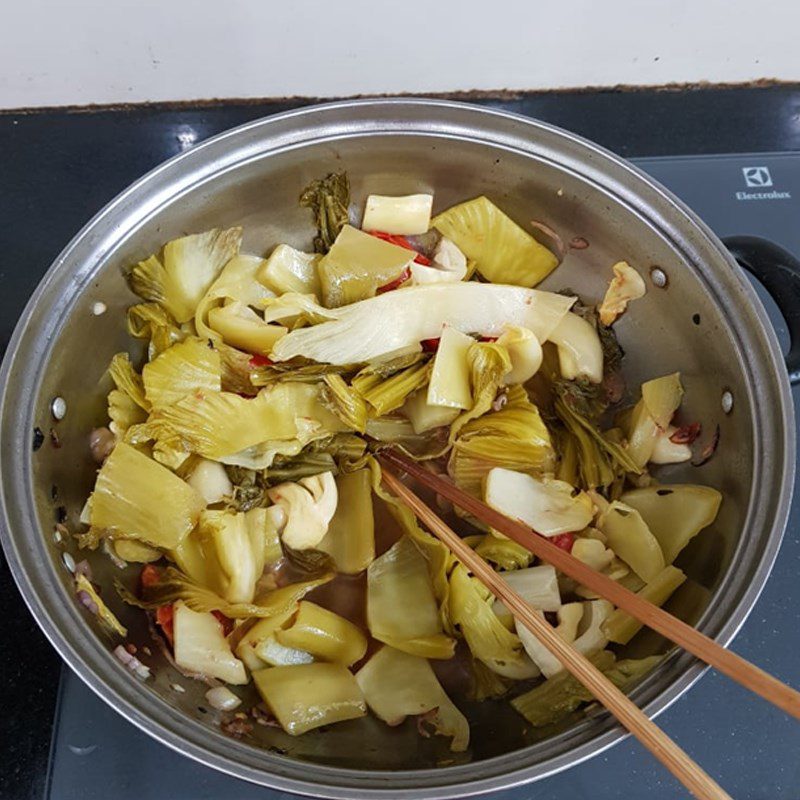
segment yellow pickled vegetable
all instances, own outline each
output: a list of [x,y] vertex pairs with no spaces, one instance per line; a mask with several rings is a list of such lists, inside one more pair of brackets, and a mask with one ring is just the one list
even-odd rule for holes
[[238,253],[241,242],[242,228],[232,228],[227,230],[215,229],[199,234],[190,235],[168,242],[163,248],[163,262],[155,255],[133,267],[130,277],[131,288],[143,298],[161,304],[180,324],[191,320],[199,303],[226,263]]
[[250,353],[267,356],[271,353],[275,345],[287,332],[287,328],[277,325],[267,323],[248,307],[238,303],[233,303],[224,306],[213,308],[208,312],[208,326],[223,339],[225,343]]
[[[658,606],[663,605],[676,589],[686,580],[686,576],[681,570],[669,565],[660,572],[649,582],[637,592],[643,599]],[[632,617],[620,609],[616,609],[602,625],[602,630],[610,641],[621,644],[627,644],[642,627],[642,623]]]
[[301,601],[296,614],[290,624],[275,631],[275,639],[284,646],[309,653],[317,659],[340,663],[349,666],[364,657],[367,647],[367,640],[361,630],[348,620],[326,609],[308,601]]
[[513,221],[486,197],[482,196],[452,207],[434,218],[430,224],[456,244],[467,258],[476,262],[478,270],[487,281],[530,287],[544,279],[558,264],[557,257]]
[[361,717],[367,713],[365,700],[354,676],[341,664],[314,663],[308,664],[268,668],[254,672],[253,677],[257,689],[265,703],[287,733],[295,736],[325,725]]
[[638,511],[661,546],[666,563],[672,563],[681,551],[696,534],[715,521],[723,496],[715,489],[706,486],[672,484],[674,485],[652,486],[627,492],[621,497],[621,501]]
[[319,263],[318,267],[324,305],[334,308],[373,297],[378,289],[395,281],[413,260],[415,255],[412,251],[370,235],[346,224],[338,235],[332,247]]
[[223,633],[221,624],[211,612],[194,612],[182,600],[174,603],[173,620],[175,662],[183,669],[209,677],[217,678],[227,683],[237,685],[245,684],[248,680],[244,666],[232,653]]
[[616,500],[601,517],[599,528],[607,538],[608,546],[645,581],[650,581],[664,569],[665,561],[660,545],[647,526],[638,511]]
[[283,613],[262,619],[257,622],[244,634],[236,648],[236,654],[251,671],[262,669],[268,666],[285,666],[299,664],[312,663],[314,659],[312,655],[304,651],[292,647],[288,647],[278,642],[275,636],[276,632],[291,621],[297,612],[297,605],[293,605]]
[[405,653],[385,645],[356,673],[356,679],[369,707],[378,717],[392,726],[398,725],[408,716],[427,714],[426,719],[440,735],[452,737],[451,750],[458,752],[466,750],[469,742],[469,724],[464,716],[445,693],[428,661],[422,658]]
[[336,510],[325,536],[317,546],[319,550],[327,553],[332,557],[338,571],[347,574],[355,574],[367,568],[375,556],[374,518],[372,500],[371,474],[368,469],[362,469],[340,475],[335,479],[339,498]]
[[470,371],[467,355],[475,339],[447,325],[442,331],[438,349],[435,356],[427,394],[428,405],[465,409],[472,407],[472,397]]
[[159,560],[163,554],[161,550],[149,546],[134,539],[121,539],[113,542],[113,548],[117,557],[127,562],[142,563],[148,563]]
[[285,244],[281,244],[276,247],[261,267],[257,275],[259,281],[274,291],[280,294],[291,292],[302,294],[312,294],[319,297],[321,293],[321,289],[318,271],[318,265],[321,257],[318,253],[310,254],[299,251]]
[[402,651],[428,658],[449,658],[454,654],[455,642],[443,632],[426,560],[409,536],[404,536],[386,552],[369,565],[367,588],[367,618],[369,630],[373,637]]
[[422,434],[439,427],[450,425],[459,415],[461,409],[429,404],[427,397],[427,389],[421,389],[408,397],[402,408],[402,412],[411,423],[415,434]]
[[92,497],[90,520],[92,527],[106,530],[111,534],[119,537],[136,538],[149,545],[171,549],[177,546],[193,529],[205,504],[198,493],[170,471],[129,445],[119,441],[100,470]]
[[494,598],[487,588],[476,578],[470,577],[465,567],[458,563],[450,574],[448,611],[452,624],[459,627],[473,655],[493,671],[503,676],[519,680],[535,677],[539,671],[525,652],[519,637],[507,630],[493,609]]
[[221,388],[221,371],[219,354],[208,346],[208,342],[195,338],[188,338],[181,342],[174,344],[143,367],[142,374],[145,393],[150,406],[154,409],[174,404],[185,396],[196,391],[205,392],[219,392]]
[[429,228],[433,194],[417,194],[401,196],[385,196],[370,194],[367,198],[362,224],[362,228],[367,231],[378,231],[391,234],[414,235],[425,233]]

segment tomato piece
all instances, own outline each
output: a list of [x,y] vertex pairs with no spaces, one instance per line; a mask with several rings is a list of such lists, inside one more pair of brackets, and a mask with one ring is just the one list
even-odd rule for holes
[[380,294],[397,289],[409,280],[411,273],[409,267],[406,267],[397,279],[377,289],[377,294]]
[[171,646],[174,646],[174,611],[173,604],[167,604],[157,608],[155,614],[156,621]]
[[233,621],[225,615],[219,610],[210,611],[214,617],[219,621],[222,626],[224,635],[228,636],[233,629]]
[[140,585],[142,589],[148,588],[160,582],[161,572],[159,568],[151,564],[146,564],[142,569],[140,575]]
[[272,366],[274,362],[272,362],[270,358],[265,356],[256,354],[251,357],[249,361],[249,366],[256,368],[261,367]]
[[549,539],[552,544],[569,553],[572,549],[575,539],[574,533],[569,532],[559,534]]

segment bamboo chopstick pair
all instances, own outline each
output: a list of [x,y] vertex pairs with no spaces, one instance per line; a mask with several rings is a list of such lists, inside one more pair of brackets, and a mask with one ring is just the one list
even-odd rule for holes
[[385,468],[387,464],[404,472],[526,548],[535,555],[598,594],[713,667],[800,720],[800,693],[749,662],[724,648],[695,629],[583,563],[522,523],[509,518],[461,490],[448,480],[433,474],[404,456],[389,450],[380,453],[384,484],[414,512],[420,521],[452,551],[509,609],[517,620],[536,636],[571,674],[576,678],[697,798],[710,800],[731,797],[584,656],[559,637],[551,626],[541,617],[431,509],[391,471]]

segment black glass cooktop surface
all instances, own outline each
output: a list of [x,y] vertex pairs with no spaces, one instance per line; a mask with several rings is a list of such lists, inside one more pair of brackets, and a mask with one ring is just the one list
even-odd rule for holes
[[[5,660],[0,698],[8,711],[0,728],[8,765],[0,780],[0,798],[66,800],[202,800],[206,798],[265,800],[288,796],[229,778],[175,754],[129,724],[97,698],[58,661],[24,609],[3,563],[0,590],[12,613],[0,622],[5,642],[18,644],[20,657]],[[0,117],[0,210],[5,216],[0,235],[0,275],[6,292],[0,294],[0,342],[5,345],[20,309],[51,260],[84,220],[140,174],[186,146],[226,128],[281,107],[230,107],[197,109],[117,110],[77,118],[61,113]],[[795,107],[785,102],[772,121],[784,130],[780,135],[762,131],[757,154],[713,155],[715,140],[723,151],[748,140],[726,128],[716,136],[712,127],[715,113],[690,97],[677,107],[675,98],[609,100],[588,95],[581,98],[541,98],[535,101],[486,101],[490,105],[521,111],[569,127],[628,156],[696,210],[720,236],[754,235],[776,242],[800,257],[800,154],[763,152],[771,142],[792,150],[800,145]],[[757,800],[797,800],[800,796],[800,725],[711,671],[659,718],[659,724],[736,797]],[[795,686],[800,686],[800,511],[794,511],[770,581],[735,641],[733,649]],[[528,786],[490,796],[496,800],[641,798],[660,800],[686,796],[680,786],[636,743],[629,740],[568,771]],[[745,125],[763,95],[744,96],[752,104],[744,110],[723,92],[714,100]],[[787,337],[782,320],[769,300],[769,311],[783,342]],[[675,148],[663,128],[669,121],[683,137]],[[636,110],[638,103],[653,126],[651,135]],[[669,156],[653,155],[688,150],[704,155]],[[682,110],[686,117],[670,118],[669,108]]]

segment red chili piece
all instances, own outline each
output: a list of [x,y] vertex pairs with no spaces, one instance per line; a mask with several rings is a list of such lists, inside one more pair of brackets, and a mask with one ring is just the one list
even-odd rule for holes
[[433,353],[437,351],[440,344],[441,338],[434,338],[432,339],[426,339],[421,341],[421,346],[423,351]]
[[377,294],[381,294],[398,288],[408,281],[411,275],[410,268],[406,267],[397,279],[377,289]]
[[256,368],[261,367],[272,366],[274,362],[272,362],[270,358],[265,356],[256,354],[257,355],[253,355],[249,361],[249,366]]
[[407,239],[401,235],[391,234],[379,231],[368,231],[370,235],[405,249],[413,251],[417,253],[415,257],[414,261],[422,265],[428,266],[432,263],[427,257],[417,252]]
[[692,444],[701,433],[701,422],[695,422],[678,428],[670,437],[670,442],[676,444]]
[[572,549],[575,539],[574,533],[566,532],[550,538],[550,542],[561,549],[569,553]]

